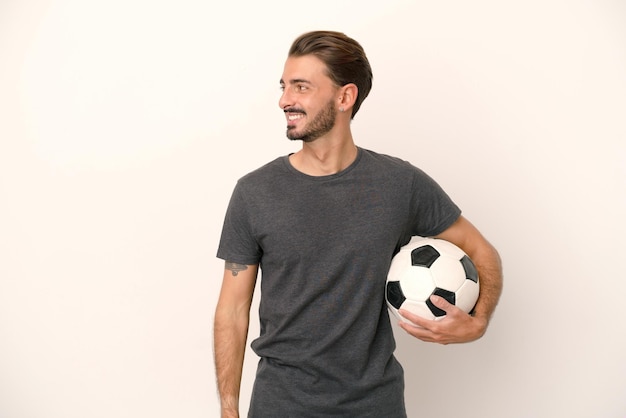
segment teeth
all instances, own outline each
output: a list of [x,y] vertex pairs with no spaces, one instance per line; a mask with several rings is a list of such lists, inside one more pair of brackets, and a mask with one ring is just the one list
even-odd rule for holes
[[304,116],[301,114],[293,114],[288,116],[288,120],[290,120],[290,121],[302,118]]

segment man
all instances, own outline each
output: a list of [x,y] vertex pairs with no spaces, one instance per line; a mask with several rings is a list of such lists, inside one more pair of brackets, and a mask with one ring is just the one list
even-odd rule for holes
[[251,345],[260,358],[249,411],[249,417],[378,417],[405,417],[403,371],[393,354],[395,344],[384,298],[385,279],[393,255],[415,235],[437,237],[457,244],[474,260],[481,278],[481,293],[473,314],[468,315],[441,298],[432,297],[433,303],[448,313],[442,321],[428,321],[406,312],[401,313],[418,326],[401,323],[400,327],[420,340],[444,344],[469,342],[483,336],[501,291],[501,269],[498,254],[470,222],[461,216],[459,209],[431,178],[405,161],[356,147],[349,124],[372,87],[372,69],[359,43],[341,33],[318,31],[301,35],[291,46],[280,83],[283,91],[279,104],[286,116],[288,138],[303,141],[300,151],[277,159],[241,178],[235,187],[226,215],[217,256],[225,260],[225,270],[214,323],[215,358],[222,417],[238,417],[239,392],[251,302],[259,267],[261,271],[260,336]]

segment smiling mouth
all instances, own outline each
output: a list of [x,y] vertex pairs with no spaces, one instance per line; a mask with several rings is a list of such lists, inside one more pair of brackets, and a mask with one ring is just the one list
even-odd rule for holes
[[287,116],[287,122],[295,122],[305,117],[307,115],[306,114],[303,110],[295,108],[284,109],[285,113],[286,118]]
[[300,119],[304,117],[304,114],[300,113],[287,113],[287,120],[290,121],[294,121]]
[[294,109],[288,109],[284,111],[287,119],[287,123],[288,127],[292,127],[296,124],[298,120],[302,119],[306,116],[305,112],[296,110]]

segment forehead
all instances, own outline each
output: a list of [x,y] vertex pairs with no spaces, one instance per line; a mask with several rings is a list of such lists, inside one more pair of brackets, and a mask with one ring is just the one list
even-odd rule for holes
[[313,55],[306,55],[304,56],[291,56],[286,60],[282,77],[280,82],[287,84],[299,81],[305,81],[316,84],[325,83],[333,83],[327,73],[327,68],[323,61]]

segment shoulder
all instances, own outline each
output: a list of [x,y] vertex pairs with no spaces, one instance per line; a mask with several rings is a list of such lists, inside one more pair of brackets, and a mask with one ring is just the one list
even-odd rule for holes
[[285,162],[287,156],[281,156],[250,172],[239,178],[237,184],[241,187],[256,187],[278,177],[283,177],[286,171],[288,171]]
[[390,184],[398,185],[399,184],[409,188],[418,193],[437,191],[442,189],[436,180],[420,168],[405,159],[368,150],[362,150],[363,155],[363,159],[371,176],[382,179]]
[[398,157],[380,153],[363,148],[361,149],[363,161],[369,166],[379,170],[384,170],[387,172],[392,172],[399,175],[424,175],[424,172],[407,160]]

